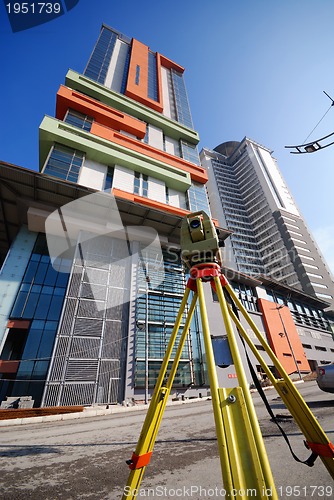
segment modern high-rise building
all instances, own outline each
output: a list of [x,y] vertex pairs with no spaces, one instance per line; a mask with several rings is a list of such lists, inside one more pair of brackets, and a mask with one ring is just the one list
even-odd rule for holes
[[[231,242],[247,243],[242,253],[249,258],[244,268],[234,259],[224,264],[238,270],[226,270],[234,288],[289,373],[307,372],[321,362],[334,360],[334,351],[330,318],[323,312],[328,304],[324,299],[296,289],[298,274],[292,265],[283,272],[296,274],[286,285],[266,277],[254,279],[244,273],[268,274],[265,261],[254,262],[255,238],[251,239],[252,223],[256,221],[255,206],[251,218],[247,211],[253,199],[267,224],[267,231],[275,233],[276,223],[302,234],[300,219],[292,201],[280,218],[271,205],[272,213],[268,214],[267,199],[257,190],[246,200],[232,181],[236,175],[229,154],[207,151],[201,166],[197,149],[199,138],[193,127],[183,76],[184,68],[140,42],[104,25],[84,72],[69,71],[57,94],[55,117],[45,116],[40,127],[40,172],[32,171],[0,161],[0,402],[9,397],[31,396],[36,406],[109,404],[130,400],[145,400],[150,397],[184,293],[187,276],[180,254],[180,226],[185,214],[200,210],[210,213],[205,185],[212,172],[211,159],[226,166],[220,183],[229,182],[230,196],[239,195],[229,203],[233,225],[217,211],[218,221],[234,231],[238,220],[244,231],[239,240],[233,236]],[[207,389],[208,382],[200,321],[196,310],[175,379],[173,395],[195,396]],[[226,340],[216,298],[206,286],[210,324],[219,350]],[[229,366],[218,373],[222,384],[235,383],[234,366]],[[145,229],[158,234],[159,250],[151,249]],[[305,251],[308,272],[320,275],[314,268],[313,253]],[[117,209],[113,227],[108,217],[117,203]],[[218,188],[211,179],[209,193]],[[244,176],[253,175],[253,170],[244,169]],[[219,196],[211,200],[214,211],[216,206]],[[264,188],[266,196],[271,188]]]
[[[3,383],[1,395],[29,393],[39,405],[87,404],[115,402],[136,396],[143,399],[146,386],[153,387],[184,290],[185,273],[180,260],[178,241],[180,224],[184,214],[201,209],[209,211],[204,184],[207,180],[206,171],[200,164],[197,148],[199,137],[193,126],[183,76],[184,68],[135,39],[130,39],[103,24],[99,37],[83,74],[69,71],[57,94],[55,119],[46,115],[40,127],[40,171],[48,193],[42,202],[37,197],[29,208],[25,225],[16,237],[14,244],[19,245],[20,271],[16,277],[17,285],[7,297],[1,334],[4,357],[22,360],[10,369],[16,372]],[[78,235],[73,261],[64,257],[61,273],[52,267],[46,243],[45,221],[50,213],[68,202],[98,191],[114,194],[124,226],[150,227],[158,231],[164,262],[164,280],[157,288],[147,289],[147,279],[153,282],[154,255],[144,270],[139,257],[142,245],[133,238],[127,242],[120,238],[100,235],[96,237]],[[176,387],[201,386],[206,380],[199,325],[195,318],[175,382]],[[7,258],[3,275],[9,272],[15,253],[11,252]],[[132,259],[122,259],[131,252]],[[62,211],[66,225],[66,208]]]
[[212,213],[218,220],[219,224],[232,231],[231,237],[227,240],[224,252],[224,262],[228,266],[253,276],[265,275],[290,286],[304,291],[326,301],[334,308],[334,283],[330,270],[323,257],[293,199],[279,169],[276,161],[269,149],[245,137],[241,142],[224,142],[212,150],[206,149],[201,150],[201,162],[208,172],[209,178],[207,185]]

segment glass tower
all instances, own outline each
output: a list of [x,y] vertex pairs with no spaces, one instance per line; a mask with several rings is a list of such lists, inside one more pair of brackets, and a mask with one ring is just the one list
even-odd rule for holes
[[330,271],[293,199],[273,157],[269,149],[245,137],[241,142],[227,142],[218,146],[213,150],[203,149],[201,153],[202,165],[206,167],[209,175],[207,187],[213,216],[217,217],[221,225],[231,230],[232,234],[226,245],[224,256],[227,265],[250,275],[265,275],[288,285],[325,300],[333,305],[334,285]]

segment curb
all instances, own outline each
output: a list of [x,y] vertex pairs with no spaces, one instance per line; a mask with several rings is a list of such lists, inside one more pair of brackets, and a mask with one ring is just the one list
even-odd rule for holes
[[[50,422],[68,420],[72,420],[98,416],[113,415],[144,410],[148,410],[149,404],[143,404],[141,405],[136,405],[127,407],[125,406],[117,406],[110,408],[94,408],[90,407],[81,412],[76,412],[63,414],[43,416],[19,418],[16,419],[0,420],[0,427],[5,427],[28,424],[33,424]],[[175,406],[192,403],[203,401],[211,400],[210,396],[199,398],[195,398],[179,401],[171,401],[167,402],[167,406]]]
[[[80,419],[84,418],[102,416],[146,410],[147,410],[150,404],[141,404],[143,405],[125,406],[115,406],[111,408],[98,407],[96,408],[91,407],[85,408],[83,412],[77,412],[54,415],[31,417],[4,420],[0,420],[0,427],[5,427],[28,424],[33,424],[51,422],[59,421]],[[167,406],[175,406],[211,400],[211,396],[206,396],[201,398],[195,398],[178,401],[171,401],[167,402]],[[262,389],[266,391],[275,388],[272,386],[267,386]],[[298,380],[293,383],[296,385],[304,383],[304,380]],[[250,393],[256,393],[257,389],[251,389]]]

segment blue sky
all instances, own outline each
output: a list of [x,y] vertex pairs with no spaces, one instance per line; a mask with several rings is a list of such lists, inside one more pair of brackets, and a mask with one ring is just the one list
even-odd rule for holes
[[[3,2],[0,6],[1,79],[0,84],[2,100],[1,104],[0,159],[34,170],[38,170],[38,127],[44,115],[55,115],[55,95],[69,68],[82,72],[86,64],[103,22],[117,29],[130,37],[134,37],[182,65],[186,68],[185,77],[194,124],[201,137],[200,147],[213,148],[222,142],[241,139],[247,136],[273,150],[283,175],[308,225],[332,270],[334,271],[334,226],[332,203],[334,180],[334,146],[312,154],[292,155],[283,146],[302,143],[330,106],[331,102],[324,94],[324,90],[334,98],[333,29],[334,5],[332,0],[283,0],[277,1],[255,0],[172,0],[160,2],[156,0],[128,0],[124,2],[108,0],[80,0],[77,6],[65,15],[41,26],[17,33],[11,33]],[[334,131],[334,105],[309,139],[317,139]]]

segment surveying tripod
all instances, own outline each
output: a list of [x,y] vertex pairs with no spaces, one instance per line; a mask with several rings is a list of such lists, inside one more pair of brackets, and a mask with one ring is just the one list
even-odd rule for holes
[[[155,387],[135,452],[127,463],[131,470],[122,500],[136,499],[147,464],[149,464],[163,415],[172,387],[197,301],[200,310],[207,367],[223,481],[227,496],[232,496],[239,499],[246,499],[247,489],[256,489],[258,499],[278,499],[273,477],[236,340],[233,323],[254,355],[306,438],[307,447],[311,450],[314,457],[319,456],[334,479],[334,447],[305,402],[225,277],[222,273],[217,232],[210,218],[203,211],[190,214],[183,220],[181,228],[181,247],[183,259],[190,269],[190,275]],[[231,389],[219,388],[204,296],[203,282],[208,282],[217,294],[239,386]],[[238,309],[270,358],[281,378],[277,379],[267,365],[241,323],[235,308]],[[168,369],[191,291],[193,294],[172,364]],[[226,301],[226,294],[231,299]]]

